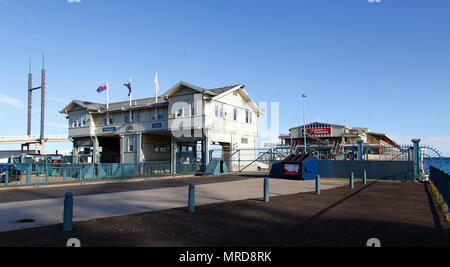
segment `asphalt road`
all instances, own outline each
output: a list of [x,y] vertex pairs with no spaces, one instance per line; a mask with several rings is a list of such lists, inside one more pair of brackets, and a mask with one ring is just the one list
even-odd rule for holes
[[53,186],[44,186],[37,188],[30,187],[22,188],[0,189],[0,203],[4,203],[22,201],[26,201],[44,199],[63,198],[66,192],[72,192],[74,196],[78,196],[99,194],[132,191],[155,189],[173,187],[185,186],[193,183],[197,185],[230,181],[236,181],[259,178],[259,176],[247,176],[225,175],[223,176],[200,176],[173,178],[153,178],[143,181],[132,181],[100,183],[95,184],[73,185],[61,186],[63,185]]
[[418,183],[372,182],[365,186],[359,183],[355,183],[355,189],[351,190],[345,186],[324,191],[319,195],[309,192],[271,198],[269,203],[262,202],[261,198],[214,204],[197,207],[194,214],[188,213],[185,208],[179,208],[75,223],[73,232],[63,233],[60,225],[55,225],[31,229],[0,233],[0,246],[65,246],[68,239],[75,237],[81,240],[81,245],[85,247],[100,246],[138,246],[153,247],[157,246],[220,247],[339,247],[343,246],[364,247],[369,238],[379,238],[383,247],[438,246],[450,246],[450,241],[447,228],[442,225],[427,187]]

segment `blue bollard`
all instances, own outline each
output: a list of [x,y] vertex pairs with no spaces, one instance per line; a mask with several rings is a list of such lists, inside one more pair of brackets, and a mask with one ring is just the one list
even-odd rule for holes
[[49,180],[49,170],[48,166],[46,166],[45,171],[45,184],[48,184]]
[[188,203],[188,210],[190,213],[194,213],[195,211],[195,184],[190,184],[189,186]]
[[63,225],[63,232],[72,231],[73,210],[73,194],[70,192],[69,192],[65,194],[64,205]]
[[269,178],[264,178],[264,202],[269,202]]
[[317,175],[316,178],[316,194],[319,195],[320,195],[320,175]]
[[29,185],[31,184],[31,179],[32,165],[29,165],[27,168],[26,184]]
[[350,189],[354,189],[354,174],[355,173],[351,172],[350,181]]
[[364,170],[363,183],[365,186],[367,183],[367,174],[366,170]]
[[7,187],[8,187],[9,179],[9,169],[10,168],[6,169],[5,177],[5,181],[4,186]]

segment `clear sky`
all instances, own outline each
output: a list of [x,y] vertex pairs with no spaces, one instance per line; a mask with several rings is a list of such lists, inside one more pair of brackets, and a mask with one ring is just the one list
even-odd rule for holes
[[[371,3],[367,0],[296,0],[292,1],[238,0],[182,0],[178,1],[114,0],[82,0],[78,3],[66,0],[0,0],[0,124],[0,136],[26,135],[26,112],[28,59],[32,58],[33,84],[39,86],[42,51],[45,51],[45,65],[48,72],[47,134],[63,134],[68,131],[65,117],[57,113],[73,98],[101,102],[105,102],[105,94],[97,94],[96,90],[100,84],[109,80],[111,101],[127,100],[127,90],[123,85],[132,74],[135,99],[154,95],[154,76],[157,71],[162,92],[182,80],[207,88],[213,88],[242,83],[256,102],[280,102],[280,129],[283,134],[302,123],[301,93],[307,93],[307,122],[317,121],[343,124],[352,127],[367,127],[376,132],[383,132],[400,143],[410,143],[410,138],[421,138],[425,144],[436,146],[450,157],[450,0],[383,0],[379,3]],[[33,134],[39,133],[39,91],[34,98]]]

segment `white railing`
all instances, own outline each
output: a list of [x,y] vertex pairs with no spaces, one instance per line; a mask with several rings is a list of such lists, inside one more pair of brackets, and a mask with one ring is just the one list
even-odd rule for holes
[[[36,136],[32,135],[34,136],[0,136],[0,142],[13,142],[32,141],[38,141],[40,140],[40,136]],[[46,141],[62,141],[69,140],[68,136],[66,135],[48,135],[43,139]]]

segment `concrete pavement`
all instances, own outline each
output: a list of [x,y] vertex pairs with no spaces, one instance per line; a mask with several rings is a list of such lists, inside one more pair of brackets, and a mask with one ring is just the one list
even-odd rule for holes
[[[103,218],[168,209],[187,207],[188,186],[175,187],[101,194],[74,196],[74,221],[84,221]],[[63,198],[52,198],[6,203],[0,203],[0,232],[31,228],[62,223],[63,203]],[[244,180],[196,185],[196,205],[202,205],[263,197],[263,179],[250,179]],[[315,191],[315,181],[306,181],[275,179],[270,179],[270,196],[287,195]],[[321,189],[325,190],[346,185],[349,181],[343,180],[328,180],[322,179]],[[35,221],[28,223],[19,223],[24,219],[31,219]]]

